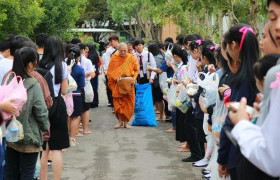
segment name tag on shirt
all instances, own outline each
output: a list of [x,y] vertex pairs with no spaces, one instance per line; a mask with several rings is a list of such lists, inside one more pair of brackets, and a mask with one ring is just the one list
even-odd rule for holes
[[141,78],[145,77],[144,76],[143,70],[140,70],[140,74],[139,72],[140,78]]

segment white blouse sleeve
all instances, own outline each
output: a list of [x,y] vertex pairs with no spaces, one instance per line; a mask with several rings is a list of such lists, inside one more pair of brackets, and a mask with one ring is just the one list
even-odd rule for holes
[[[156,63],[154,57],[152,54],[153,53],[148,52],[148,56],[150,56],[150,66],[154,68],[158,67],[156,65]],[[156,75],[156,74],[153,70],[151,73],[151,79],[154,79]]]
[[68,79],[68,68],[66,63],[64,62],[62,62],[62,79]]
[[261,170],[271,176],[276,177],[280,177],[280,152],[279,154],[280,146],[280,114],[279,110],[280,104],[280,87],[274,88],[271,93],[271,99],[270,108],[267,116],[263,125],[259,127],[246,120],[242,120],[236,125],[232,131],[233,136],[237,141],[240,147],[242,154],[252,163]]

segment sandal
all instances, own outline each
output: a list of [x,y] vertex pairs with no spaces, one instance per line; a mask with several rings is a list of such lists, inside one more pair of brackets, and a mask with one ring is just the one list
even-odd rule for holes
[[74,138],[70,138],[70,146],[73,147],[77,146],[76,140]]

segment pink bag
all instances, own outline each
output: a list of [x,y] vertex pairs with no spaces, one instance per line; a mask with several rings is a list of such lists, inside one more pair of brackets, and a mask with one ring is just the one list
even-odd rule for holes
[[[18,116],[23,107],[27,100],[27,91],[25,87],[24,86],[22,78],[19,76],[15,76],[17,75],[13,72],[10,72],[6,77],[3,85],[0,86],[0,101],[3,101],[12,100],[12,104],[17,108],[17,112],[14,115]],[[9,114],[5,112],[1,112],[1,113],[3,120],[8,120],[12,118],[12,114]],[[8,84],[8,81],[10,78],[11,77],[13,78],[11,80]]]
[[71,116],[74,110],[74,105],[72,93],[70,93],[64,96],[63,97],[63,98],[65,102],[68,116]]

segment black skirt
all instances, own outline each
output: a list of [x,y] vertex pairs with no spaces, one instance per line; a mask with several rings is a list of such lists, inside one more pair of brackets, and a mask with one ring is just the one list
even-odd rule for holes
[[82,96],[80,95],[73,95],[74,109],[73,113],[72,113],[71,117],[74,117],[81,116],[82,112]]
[[162,102],[163,100],[163,94],[159,85],[158,84],[154,84],[153,83],[152,88],[153,101],[154,103],[157,102]]
[[49,120],[50,120],[50,137],[49,141],[45,141],[43,145],[43,149],[46,150],[46,143],[48,143],[50,151],[51,150],[60,150],[68,148],[70,146],[69,141],[69,136],[68,132],[67,119],[68,117],[66,109],[66,104],[60,94],[59,96],[54,99],[54,104],[50,109],[49,111],[53,111],[52,115]]
[[181,112],[177,107],[176,109],[176,141],[183,142],[187,141],[187,140],[185,132],[185,120],[187,117],[187,113],[185,113]]

